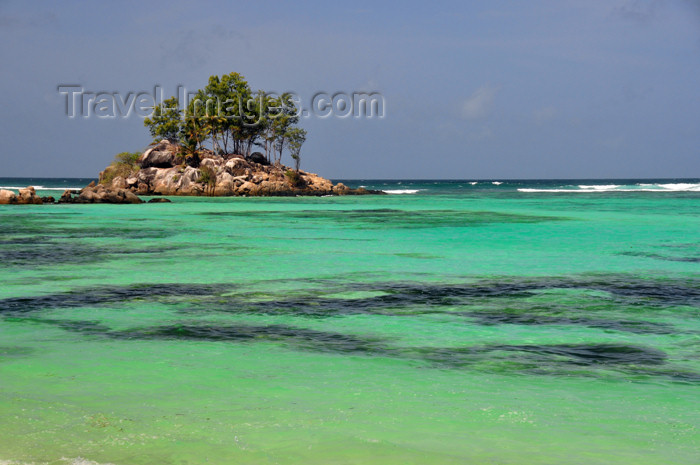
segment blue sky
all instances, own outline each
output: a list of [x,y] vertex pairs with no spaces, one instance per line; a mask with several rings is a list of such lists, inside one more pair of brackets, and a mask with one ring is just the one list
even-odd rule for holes
[[302,153],[302,168],[333,178],[545,178],[700,177],[700,2],[696,0],[553,0],[507,1],[455,2],[290,2],[69,2],[0,1],[0,80],[2,96],[0,111],[0,176],[95,176],[119,152],[141,150],[152,140],[139,117],[109,119],[65,117],[65,98],[56,91],[60,84],[77,84],[89,91],[129,92],[150,91],[157,83],[172,95],[179,83],[193,90],[205,86],[208,76],[236,71],[246,76],[253,89],[296,92],[307,103],[316,92],[379,91],[386,100],[384,119],[305,118],[300,124],[310,132]]

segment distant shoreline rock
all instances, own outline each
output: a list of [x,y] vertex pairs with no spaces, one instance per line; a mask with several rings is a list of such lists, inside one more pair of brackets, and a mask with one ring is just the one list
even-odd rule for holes
[[[293,170],[281,164],[270,164],[262,153],[256,152],[247,157],[237,154],[219,155],[207,150],[198,151],[196,160],[185,160],[179,145],[167,140],[162,140],[141,154],[133,163],[115,162],[99,173],[99,183],[92,182],[81,190],[66,190],[57,201],[52,197],[39,197],[31,185],[16,192],[0,188],[0,205],[19,205],[108,203],[113,204],[133,204],[144,203],[138,196],[324,196],[387,194],[383,191],[350,188],[341,183],[335,184],[317,174]],[[159,197],[147,203],[169,202],[169,200]]]
[[[133,204],[142,203],[141,199],[133,193],[124,189],[117,189],[101,185],[97,185],[93,182],[81,190],[66,190],[59,199],[57,203],[85,204],[90,203]],[[44,197],[40,197],[37,195],[34,187],[30,186],[29,187],[20,189],[17,194],[10,190],[0,189],[0,205],[26,205],[31,204],[35,205],[50,204],[56,203],[56,199],[50,196]]]
[[37,196],[34,186],[27,186],[29,187],[20,189],[16,195],[14,191],[4,189],[0,189],[0,204],[14,204],[19,205],[36,204],[40,205],[44,203],[43,199]]
[[126,190],[138,195],[199,196],[314,196],[384,194],[384,192],[349,188],[342,183],[334,184],[329,180],[315,174],[302,171],[296,171],[280,164],[269,164],[263,154],[256,152],[247,157],[236,154],[220,155],[208,150],[199,151],[195,159],[186,160],[181,154],[181,147],[177,144],[164,139],[141,154],[133,165],[115,162],[99,174],[99,185],[104,185],[110,188]]
[[139,197],[129,190],[102,185],[96,185],[93,180],[89,185],[77,192],[69,190],[65,191],[57,203],[71,203],[76,204],[99,203],[122,204],[138,204],[143,202]]

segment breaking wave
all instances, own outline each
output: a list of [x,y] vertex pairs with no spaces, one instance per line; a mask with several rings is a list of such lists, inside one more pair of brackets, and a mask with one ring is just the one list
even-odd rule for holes
[[420,191],[420,189],[397,189],[393,190],[383,190],[388,194],[414,194]]
[[[29,186],[32,187],[37,191],[55,191],[76,190],[80,190],[84,187],[47,187],[39,185]],[[26,188],[28,186],[0,186],[0,189],[13,190],[17,190]]]
[[554,188],[518,188],[518,192],[555,192],[578,193],[605,192],[700,192],[700,183],[661,183],[657,184],[637,183],[638,184],[624,185],[609,184],[603,185],[589,185],[565,186]]

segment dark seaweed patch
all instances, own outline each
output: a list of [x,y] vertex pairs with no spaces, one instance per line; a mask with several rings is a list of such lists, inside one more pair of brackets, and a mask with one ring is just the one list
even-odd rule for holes
[[96,321],[76,320],[39,320],[45,323],[52,323],[64,330],[73,332],[77,332],[92,335],[109,335],[111,331],[109,327]]
[[118,238],[127,240],[132,239],[150,239],[165,238],[178,234],[177,230],[171,230],[163,228],[151,227],[140,225],[132,227],[125,227],[123,222],[113,223],[106,223],[100,227],[82,225],[78,227],[65,226],[56,221],[61,219],[57,212],[50,215],[33,214],[29,215],[3,215],[1,218],[5,232],[4,241],[18,236],[26,239],[33,237],[37,238],[68,239]]
[[0,360],[18,357],[22,357],[32,355],[35,351],[34,349],[26,347],[10,346],[0,346]]
[[439,257],[441,256],[431,254],[416,252],[410,252],[406,253],[395,253],[392,255],[399,257],[405,258],[422,259],[438,259],[443,257]]
[[[597,376],[595,369],[599,367],[618,371],[627,375],[646,377],[653,376],[669,378],[673,380],[692,383],[700,381],[700,374],[689,371],[680,371],[673,368],[658,368],[666,363],[667,356],[664,352],[650,347],[624,344],[567,344],[545,345],[500,345],[448,348],[403,348],[389,346],[389,341],[307,329],[282,325],[260,326],[220,326],[178,325],[109,333],[110,337],[120,339],[166,339],[248,343],[259,342],[270,342],[281,343],[295,350],[360,355],[370,357],[385,357],[424,362],[432,366],[453,369],[475,369],[480,371],[508,373],[522,373],[551,376],[556,375]],[[499,353],[504,354],[497,366],[487,366]],[[580,368],[587,368],[586,372],[581,373]]]
[[166,339],[207,341],[258,342],[264,341],[285,343],[299,349],[347,354],[352,353],[360,353],[376,355],[389,351],[380,346],[379,340],[358,337],[339,333],[319,331],[283,325],[258,326],[238,325],[215,326],[195,325],[174,325],[107,333],[110,337],[121,339]]
[[89,307],[123,303],[134,300],[156,300],[161,298],[187,296],[210,296],[231,289],[232,285],[208,284],[151,284],[147,285],[120,286],[79,289],[72,292],[52,294],[41,296],[0,299],[0,313],[10,316],[49,309],[74,308]]
[[631,280],[629,281],[595,282],[591,284],[591,288],[603,290],[619,296],[655,300],[663,303],[692,305],[700,303],[700,287],[697,282],[683,281],[668,282],[660,281],[656,282],[639,280],[637,281]]
[[537,291],[557,289],[588,290],[604,291],[619,297],[629,297],[633,300],[646,299],[662,303],[691,305],[700,303],[700,282],[691,279],[663,280],[645,280],[623,275],[585,278],[537,278],[517,280],[510,278],[503,280],[485,280],[474,283],[457,285],[407,284],[400,283],[374,287],[374,290],[379,290],[392,294],[393,297],[384,299],[400,299],[410,303],[423,304],[432,304],[441,302],[444,298],[455,299],[516,297],[523,298],[534,296]]
[[571,363],[576,365],[617,364],[644,365],[656,365],[663,364],[667,358],[664,352],[650,347],[616,344],[561,344],[557,345],[512,345],[496,346],[492,350],[521,351],[547,356],[559,356],[567,358],[566,363]]
[[571,316],[566,316],[546,314],[541,310],[528,311],[528,309],[519,309],[518,313],[502,312],[459,312],[463,315],[474,318],[477,323],[488,326],[503,324],[528,325],[571,325],[641,334],[672,334],[678,331],[672,326],[662,323],[645,321],[593,318],[573,315],[577,313],[575,308],[566,309]]
[[284,325],[255,326],[249,325],[219,325],[185,324],[160,326],[114,331],[99,322],[82,320],[68,320],[33,318],[27,318],[22,320],[53,325],[65,330],[92,336],[100,336],[120,340],[180,340],[222,342],[273,342],[282,343],[295,349],[320,352],[329,352],[343,354],[387,355],[397,352],[382,345],[382,341],[377,338],[373,339],[339,333],[320,331]]
[[1,238],[0,239],[0,246],[5,245],[25,245],[29,244],[33,245],[46,243],[50,241],[48,236],[6,236]]
[[[572,325],[642,334],[668,334],[678,331],[671,325],[639,319],[635,306],[642,304],[649,306],[659,305],[692,304],[697,301],[698,290],[689,283],[655,283],[629,281],[617,285],[613,279],[605,282],[544,279],[530,282],[483,282],[453,286],[399,283],[351,286],[351,290],[381,292],[381,295],[358,298],[333,298],[311,293],[298,297],[257,301],[246,300],[246,295],[206,298],[180,311],[191,312],[213,312],[289,315],[318,318],[360,314],[377,314],[391,316],[437,314],[443,313],[470,318],[472,322],[484,325],[510,324],[529,325]],[[537,295],[539,291],[552,289],[605,290],[613,297],[598,297],[593,303],[582,307],[579,302],[559,303],[555,294],[548,302],[526,300]],[[619,318],[619,311],[634,313],[634,319]],[[608,318],[602,316],[613,309],[615,313]]]
[[201,212],[200,215],[211,216],[226,216],[246,218],[250,217],[263,219],[288,221],[296,219],[313,221],[317,220],[326,222],[332,221],[342,226],[369,228],[385,228],[389,225],[396,228],[402,228],[467,227],[479,226],[496,223],[534,223],[569,220],[564,217],[511,214],[487,211],[435,210],[364,209],[354,210],[311,210],[289,211],[248,211],[226,212]]
[[[58,325],[67,330],[96,334],[101,334],[118,339],[162,339],[241,342],[262,341],[283,342],[301,349],[325,352],[348,353],[362,353],[368,355],[378,355],[410,358],[413,350],[388,347],[386,340],[314,330],[285,325],[254,326],[248,325],[223,325],[219,326],[190,324],[161,326],[123,331],[110,331],[104,326],[94,322],[78,321],[43,320]],[[579,365],[616,365],[620,364],[633,365],[659,365],[665,362],[667,354],[654,348],[620,344],[559,344],[557,345],[498,345],[457,348],[430,348],[417,350],[426,361],[436,361],[441,356],[445,359],[452,357],[462,358],[466,355],[477,355],[498,351],[531,353],[548,358],[556,358],[555,362]]]
[[622,252],[618,254],[620,255],[647,258],[666,261],[679,262],[696,263],[700,263],[700,257],[696,256],[675,256],[658,254],[654,253],[636,252]]
[[415,349],[416,356],[437,367],[451,369],[469,369],[507,373],[522,373],[539,375],[596,376],[597,369],[611,370],[635,376],[661,376],[682,381],[700,380],[700,375],[694,372],[678,370],[666,364],[667,356],[663,351],[645,346],[608,343],[598,344],[511,345],[494,345],[448,348],[431,347]]
[[159,326],[126,330],[112,330],[100,322],[33,318],[21,318],[25,321],[55,325],[67,331],[80,333],[92,337],[102,337],[114,340],[175,340],[232,343],[244,344],[266,342],[281,344],[293,350],[372,357],[384,357],[426,363],[434,368],[453,369],[463,369],[502,374],[522,374],[546,376],[581,376],[594,377],[603,376],[597,369],[622,373],[627,380],[642,381],[651,377],[661,377],[684,383],[700,383],[700,374],[667,364],[667,356],[663,351],[644,346],[612,343],[590,344],[518,345],[489,345],[458,347],[425,347],[421,348],[392,346],[388,339],[374,338],[281,325],[262,326],[189,324]]
[[[651,308],[670,305],[695,305],[700,303],[700,287],[695,280],[642,280],[619,276],[607,278],[548,278],[517,280],[487,280],[457,285],[410,283],[354,284],[345,286],[342,291],[371,291],[380,295],[356,298],[341,298],[327,297],[319,290],[310,290],[287,297],[258,301],[245,294],[227,295],[235,286],[228,285],[170,284],[120,286],[76,289],[72,292],[25,298],[8,298],[0,300],[0,313],[11,314],[31,312],[44,309],[85,307],[118,304],[136,299],[157,300],[166,303],[169,296],[192,296],[198,299],[178,299],[178,311],[193,313],[221,312],[226,313],[279,315],[283,314],[311,318],[323,318],[362,314],[373,314],[391,316],[443,314],[467,318],[473,323],[485,325],[511,324],[526,325],[572,325],[642,334],[667,334],[679,331],[672,326],[640,318],[639,305]],[[609,295],[587,301],[574,298],[560,302],[556,293],[543,300],[539,293],[553,289],[593,290],[606,291]],[[633,314],[633,318],[620,318],[620,312]],[[642,317],[650,310],[646,309]]]
[[218,298],[213,302],[201,302],[198,306],[213,310],[224,311],[281,314],[293,314],[314,317],[322,317],[358,314],[378,314],[393,315],[434,313],[439,310],[431,307],[447,306],[470,303],[470,299],[498,297],[527,297],[535,294],[527,291],[535,289],[530,286],[522,286],[510,283],[496,283],[486,286],[480,285],[450,286],[413,284],[365,285],[352,286],[350,290],[357,290],[383,293],[377,296],[357,298],[329,298],[321,296],[306,296],[256,302],[249,302],[244,299],[232,297],[223,299]]
[[81,333],[88,335],[107,336],[111,333],[111,328],[97,321],[85,320],[68,320],[47,318],[25,317],[11,317],[9,321],[17,321],[25,323],[45,324],[52,325],[67,331]]
[[130,228],[122,227],[116,227],[113,225],[106,225],[102,227],[61,228],[52,231],[52,236],[71,239],[80,239],[85,238],[89,239],[96,238],[117,238],[130,240],[151,239],[162,239],[176,235],[178,231],[172,231],[165,229],[142,227],[134,227]]
[[[11,267],[27,267],[31,268],[59,264],[79,264],[96,263],[118,255],[139,253],[148,254],[161,253],[167,249],[160,247],[140,248],[129,245],[143,239],[161,239],[177,234],[177,231],[160,228],[138,227],[124,227],[122,222],[100,226],[92,226],[68,227],[60,223],[61,218],[57,213],[49,216],[40,214],[26,215],[5,215],[1,217],[5,233],[0,239],[0,264]],[[97,238],[112,238],[120,240],[118,244],[114,243],[97,245],[88,241]]]
[[250,342],[271,342],[282,343],[298,350],[347,354],[383,355],[398,354],[397,350],[386,347],[379,338],[367,338],[339,333],[314,330],[285,325],[254,326],[250,325],[220,325],[186,324],[157,326],[124,330],[113,330],[100,322],[87,320],[67,320],[32,317],[15,318],[18,321],[56,326],[64,330],[89,336],[102,337],[118,340],[178,340],[245,343]]
[[[321,291],[310,290],[300,296],[298,291],[294,296],[255,302],[248,300],[245,293],[228,297],[219,294],[235,289],[236,285],[218,284],[210,285],[179,283],[79,288],[72,292],[35,297],[1,299],[0,310],[15,309],[18,303],[33,308],[78,307],[135,298],[145,298],[172,295],[191,295],[203,297],[193,310],[201,310],[205,307],[215,311],[242,311],[258,313],[296,313],[312,316],[327,316],[368,313],[394,314],[393,309],[415,309],[417,313],[434,313],[444,306],[455,307],[496,302],[500,299],[521,300],[537,296],[540,291],[563,289],[605,291],[613,296],[604,305],[648,305],[653,303],[694,305],[700,303],[700,284],[695,280],[642,280],[626,277],[617,278],[571,279],[546,278],[519,280],[484,280],[473,283],[454,285],[405,283],[349,284],[342,291],[377,292],[377,296],[354,298],[338,298],[324,297]],[[503,307],[501,312],[466,311],[465,315],[484,319],[484,323],[496,323],[500,317],[503,322],[528,322],[528,316]],[[552,297],[552,304],[538,303],[543,315],[531,315],[534,319],[541,318],[544,322],[548,314],[556,313],[548,323],[566,321],[562,316],[577,324],[577,314],[561,315],[573,308],[555,308],[556,298]],[[132,249],[125,253],[145,253],[152,249]],[[522,307],[529,312],[536,312],[538,307],[529,308],[526,302]],[[636,321],[628,321],[623,326],[636,326]]]
[[77,243],[53,242],[45,242],[43,243],[34,243],[25,247],[0,247],[0,260],[5,266],[24,267],[36,267],[63,264],[83,264],[100,262],[120,255],[139,254],[157,254],[165,252],[166,248],[155,247],[151,248],[131,248],[124,246],[95,246]]

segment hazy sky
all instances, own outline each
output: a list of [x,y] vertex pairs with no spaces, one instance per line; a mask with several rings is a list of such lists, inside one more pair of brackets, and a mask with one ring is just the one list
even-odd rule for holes
[[108,91],[126,97],[129,92],[149,91],[158,83],[169,97],[180,84],[193,90],[204,86],[209,75],[239,72],[247,78],[252,88],[299,93],[307,107],[316,92],[378,91],[385,97],[384,119],[304,118],[300,124],[310,132],[302,153],[302,168],[332,178],[589,178],[612,177],[700,177],[700,0],[565,0],[422,2],[260,2],[169,1],[165,2],[0,1],[0,89],[3,98],[0,113],[0,176],[93,177],[119,152],[143,149],[151,140],[141,118],[67,118],[59,84],[78,84],[87,91]]

